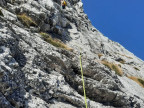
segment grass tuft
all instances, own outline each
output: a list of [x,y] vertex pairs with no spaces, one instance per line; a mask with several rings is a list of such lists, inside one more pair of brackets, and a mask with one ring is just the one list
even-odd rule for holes
[[21,13],[23,14],[17,15],[17,16],[20,21],[26,26],[29,28],[31,26],[36,26],[38,25],[34,22],[36,21],[32,21],[34,20],[25,13]]
[[133,76],[126,76],[136,82],[141,86],[144,87],[144,80]]
[[73,51],[73,49],[68,47],[69,46],[65,46],[67,45],[65,44],[61,41],[59,39],[55,39],[50,36],[49,34],[41,32],[42,33],[40,33],[44,40],[49,43],[56,47],[62,48],[68,50],[69,51]]
[[110,63],[106,61],[101,61],[101,63],[109,68],[114,71],[115,71],[116,74],[120,76],[124,75],[123,74],[122,69],[116,64]]
[[102,54],[98,54],[99,59],[104,55]]
[[144,80],[143,80],[139,78],[138,77],[138,81],[143,85],[144,88]]

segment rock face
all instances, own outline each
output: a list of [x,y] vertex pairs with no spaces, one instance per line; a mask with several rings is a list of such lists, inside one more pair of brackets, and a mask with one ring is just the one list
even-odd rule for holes
[[[60,0],[0,0],[0,10],[3,15],[0,14],[0,108],[85,108],[81,75],[79,63],[79,54],[82,53],[82,61],[84,74],[84,78],[87,98],[88,108],[111,108],[115,107],[126,108],[144,108],[144,73],[144,62],[131,53],[119,44],[110,40],[93,27],[88,19],[87,15],[83,11],[83,5],[81,0],[68,0],[66,9],[63,10],[60,5]],[[73,50],[69,51],[64,48],[55,47],[54,42],[50,44],[51,41],[46,42],[41,35],[46,33],[51,35],[51,39],[55,38]]]

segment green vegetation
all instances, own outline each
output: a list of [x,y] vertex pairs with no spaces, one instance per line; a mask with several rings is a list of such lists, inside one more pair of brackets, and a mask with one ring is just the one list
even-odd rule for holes
[[144,80],[141,79],[133,76],[126,76],[136,82],[141,86],[144,87]]
[[40,33],[44,40],[49,43],[56,47],[62,48],[68,50],[69,51],[73,51],[73,49],[68,47],[69,46],[65,46],[67,45],[65,44],[61,41],[57,39],[52,38],[49,34],[41,32],[42,33]]
[[137,67],[134,67],[135,70],[140,71]]
[[0,16],[4,16],[1,10],[0,8]]
[[122,76],[123,72],[121,70],[118,66],[119,65],[113,64],[112,65],[112,70],[114,70],[115,71],[117,75]]
[[119,67],[121,67],[121,64],[118,64]]
[[142,85],[144,88],[144,80],[143,80],[139,78],[138,79],[138,80]]
[[124,75],[123,74],[123,73],[120,67],[116,64],[110,63],[106,61],[101,61],[101,63],[109,68],[114,71],[115,71],[116,74],[120,76]]
[[31,26],[36,26],[38,25],[34,22],[36,21],[33,21],[31,17],[27,16],[27,14],[25,13],[21,13],[23,14],[17,15],[17,16],[20,21],[26,26],[29,28]]

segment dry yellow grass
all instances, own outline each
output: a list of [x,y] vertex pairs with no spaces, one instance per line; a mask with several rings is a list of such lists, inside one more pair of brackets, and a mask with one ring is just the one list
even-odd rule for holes
[[101,63],[109,68],[114,71],[115,71],[116,74],[120,76],[124,75],[123,74],[123,72],[121,68],[116,64],[111,63],[106,61],[101,61]]
[[141,86],[144,87],[144,80],[141,79],[133,76],[126,76],[136,82]]
[[104,55],[102,54],[98,54],[99,59]]
[[23,14],[17,15],[17,16],[20,21],[26,26],[28,27],[33,26],[37,26],[37,25],[34,20],[25,13],[21,13]]
[[41,32],[42,33],[40,33],[44,40],[49,43],[56,47],[62,48],[68,50],[69,51],[73,51],[73,49],[68,47],[68,46],[58,39],[56,39],[52,38],[49,34]]

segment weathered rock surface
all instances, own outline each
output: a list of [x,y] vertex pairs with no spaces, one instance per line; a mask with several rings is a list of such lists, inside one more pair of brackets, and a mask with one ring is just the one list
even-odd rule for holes
[[[143,108],[144,104],[144,88],[142,87],[136,82],[128,78],[127,76],[134,76],[138,78],[144,79],[144,62],[131,53],[118,43],[111,41],[92,26],[86,14],[84,14],[81,0],[71,0],[67,1],[67,6],[65,10],[61,9],[60,0],[0,0],[0,9],[3,14],[0,18],[0,108],[78,108],[76,107],[83,108],[85,107],[80,69],[79,64],[79,54],[81,49],[86,92],[87,96],[88,108],[111,108],[115,107],[126,108]],[[55,47],[43,40],[43,39],[39,32],[46,32],[55,38],[59,39],[68,46],[74,50],[70,51],[64,49]],[[27,27],[19,20],[18,15],[23,13],[27,14],[38,25]],[[101,63],[102,60],[119,65],[119,66],[123,72],[122,76],[117,75],[115,71],[109,68]]]

